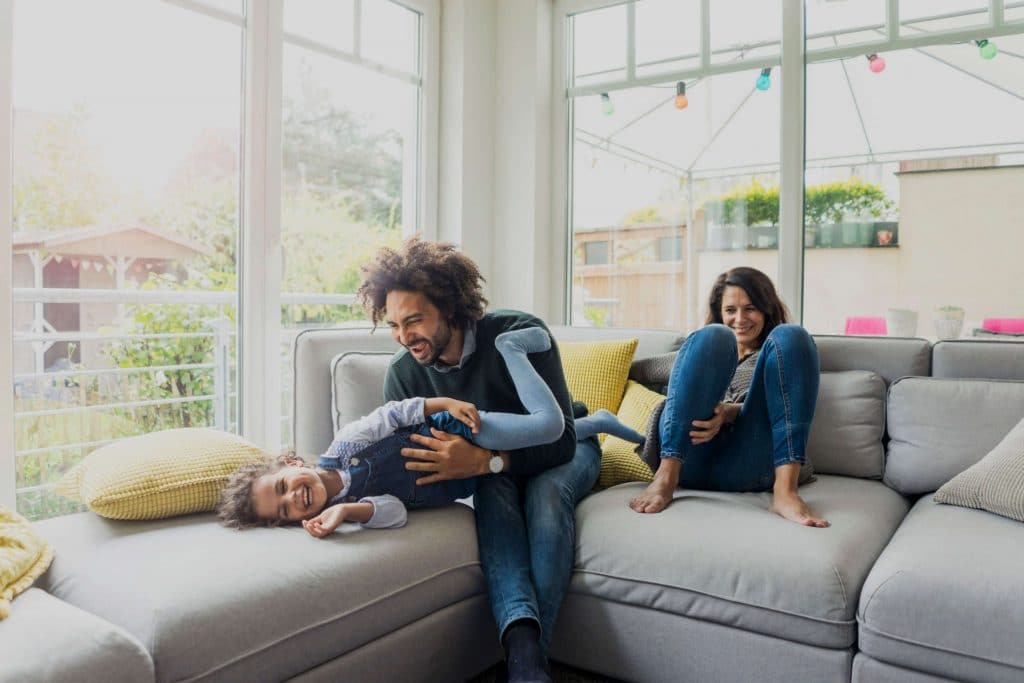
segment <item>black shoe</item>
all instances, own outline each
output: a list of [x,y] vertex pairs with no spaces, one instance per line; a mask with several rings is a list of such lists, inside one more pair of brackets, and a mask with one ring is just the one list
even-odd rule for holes
[[587,406],[583,402],[574,400],[572,403],[572,410],[574,419],[579,419],[585,417],[589,414],[589,410]]

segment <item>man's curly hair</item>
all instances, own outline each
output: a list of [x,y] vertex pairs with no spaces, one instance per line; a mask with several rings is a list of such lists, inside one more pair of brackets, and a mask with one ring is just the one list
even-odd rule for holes
[[259,526],[278,526],[279,519],[262,519],[257,516],[252,493],[253,484],[263,475],[273,473],[290,464],[288,458],[293,456],[290,452],[277,457],[269,456],[244,465],[237,470],[230,476],[217,504],[217,513],[221,523],[225,526],[239,530]]
[[400,249],[382,248],[371,263],[361,267],[365,279],[355,294],[370,316],[375,328],[385,318],[387,294],[392,291],[420,292],[449,319],[454,327],[465,330],[485,314],[488,301],[483,295],[482,286],[484,280],[475,262],[456,248],[453,244],[426,241],[414,236],[404,242]]

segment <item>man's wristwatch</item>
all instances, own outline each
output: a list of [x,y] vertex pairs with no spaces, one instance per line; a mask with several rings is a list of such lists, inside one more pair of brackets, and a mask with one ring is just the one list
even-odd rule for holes
[[504,461],[496,450],[490,449],[491,456],[488,463],[489,471],[494,474],[500,474],[504,468]]

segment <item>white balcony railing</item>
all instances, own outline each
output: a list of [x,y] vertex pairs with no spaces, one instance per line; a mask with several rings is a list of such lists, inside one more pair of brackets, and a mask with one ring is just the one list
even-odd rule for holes
[[[172,406],[202,407],[195,415],[206,426],[232,431],[237,427],[237,398],[235,377],[237,329],[227,314],[239,301],[235,292],[89,289],[14,288],[14,304],[33,304],[31,325],[17,319],[13,340],[22,368],[15,367],[15,461],[20,480],[16,489],[20,509],[22,498],[53,496],[52,487],[64,470],[92,450],[128,433],[103,433],[104,416],[135,416],[149,410],[153,415]],[[132,367],[114,367],[97,346],[112,343],[149,342],[155,344],[184,339],[205,341],[206,357],[195,361]],[[208,319],[201,331],[176,332],[125,331],[125,305],[183,305],[219,307],[220,316],[203,313]],[[54,331],[42,318],[44,304],[118,304],[116,316],[100,329],[77,331]],[[211,390],[191,395],[144,396],[135,398],[117,394],[122,383],[138,388],[157,377],[187,372],[206,377]],[[295,335],[309,324],[281,328],[282,406],[291,406],[291,349]],[[44,368],[46,350],[61,342],[75,343],[86,362],[76,367]],[[349,305],[354,301],[354,294],[282,293],[281,306],[310,304]],[[291,414],[283,414],[281,434],[290,434]],[[60,513],[47,506],[32,517],[41,517]],[[142,420],[131,420],[142,431]],[[86,391],[86,385],[104,390]],[[33,475],[27,478],[21,475],[30,469]],[[87,355],[82,349],[92,347]]]

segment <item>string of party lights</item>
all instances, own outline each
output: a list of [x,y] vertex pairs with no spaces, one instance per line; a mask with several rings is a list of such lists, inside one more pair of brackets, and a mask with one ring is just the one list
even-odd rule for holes
[[[982,39],[973,41],[978,48],[980,56],[986,60],[994,59],[998,53],[997,45],[989,39]],[[683,110],[689,106],[689,100],[686,93],[686,82],[678,81],[676,85],[676,94],[674,98],[674,105],[676,109]],[[876,53],[865,55],[868,62],[868,68],[872,73],[879,74],[886,69],[886,61],[882,56]],[[761,69],[755,83],[756,90],[767,91],[771,88],[771,67],[766,67]],[[600,94],[602,112],[607,116],[614,116],[615,109],[614,104],[608,91]]]

